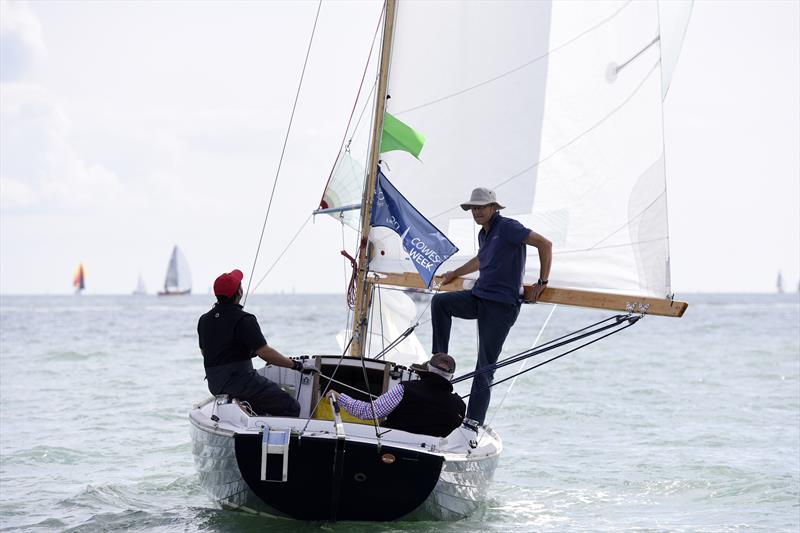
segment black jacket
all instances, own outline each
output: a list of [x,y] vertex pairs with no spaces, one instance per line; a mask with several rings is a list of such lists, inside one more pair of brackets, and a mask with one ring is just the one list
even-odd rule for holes
[[388,415],[383,426],[419,434],[433,435],[443,437],[447,436],[462,423],[466,409],[465,404],[458,394],[453,393],[453,388],[449,381],[442,377],[431,373],[423,373],[420,380],[403,382],[403,398],[396,408]]
[[211,310],[201,316],[198,322],[199,345],[204,359],[204,364],[206,368],[224,365],[240,361],[247,361],[251,359],[255,351],[267,344],[254,315],[243,311],[242,306],[237,304],[225,304],[217,303]]

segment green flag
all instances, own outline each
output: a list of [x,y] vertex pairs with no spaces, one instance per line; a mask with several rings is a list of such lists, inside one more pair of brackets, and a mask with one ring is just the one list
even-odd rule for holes
[[401,150],[410,153],[417,159],[426,139],[419,133],[387,112],[385,112],[384,117],[382,138],[379,152],[383,153],[395,150]]

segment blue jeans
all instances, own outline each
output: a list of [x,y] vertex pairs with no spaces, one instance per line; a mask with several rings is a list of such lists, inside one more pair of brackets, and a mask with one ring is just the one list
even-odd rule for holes
[[[448,352],[451,327],[453,317],[464,319],[478,319],[478,339],[479,343],[476,370],[488,365],[496,363],[507,335],[517,318],[520,310],[520,304],[503,303],[476,297],[469,291],[457,291],[459,292],[439,293],[433,297],[431,305],[432,331],[432,353]],[[466,416],[483,424],[490,400],[491,394],[489,387],[493,381],[494,371],[474,376]]]

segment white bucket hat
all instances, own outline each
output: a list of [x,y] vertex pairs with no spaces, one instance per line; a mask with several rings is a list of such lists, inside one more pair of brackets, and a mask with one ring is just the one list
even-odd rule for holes
[[470,210],[474,206],[483,206],[491,204],[495,204],[498,210],[505,207],[497,202],[496,196],[495,192],[487,188],[480,187],[473,190],[469,201],[460,204],[462,209],[466,211]]

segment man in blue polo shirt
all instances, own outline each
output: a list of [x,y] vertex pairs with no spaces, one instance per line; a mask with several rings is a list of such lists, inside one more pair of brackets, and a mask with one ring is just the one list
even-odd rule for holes
[[[548,282],[552,257],[552,245],[550,241],[513,219],[502,217],[498,211],[505,208],[497,202],[495,192],[485,188],[474,189],[469,201],[461,204],[462,210],[471,210],[474,221],[483,228],[478,233],[479,245],[478,255],[460,267],[444,274],[442,284],[446,284],[461,276],[479,271],[479,278],[471,290],[435,294],[431,304],[432,332],[432,353],[448,352],[452,318],[477,319],[479,343],[476,370],[496,363],[507,335],[516,320],[520,310],[522,284],[526,258],[526,245],[538,248],[540,267],[539,279],[533,291],[532,301],[536,301]],[[494,370],[474,376],[466,416],[483,425],[491,394],[489,387],[493,381]]]

